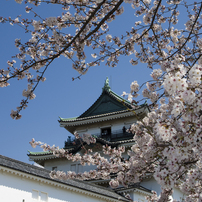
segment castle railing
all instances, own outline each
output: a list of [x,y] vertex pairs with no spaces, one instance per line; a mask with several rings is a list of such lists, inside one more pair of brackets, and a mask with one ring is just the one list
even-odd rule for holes
[[[126,132],[128,131],[122,130],[116,130],[109,133],[100,133],[90,134],[94,137],[97,138],[101,138],[107,141],[113,142],[120,141],[130,139],[132,139],[134,135],[134,134]],[[67,142],[66,140],[65,143],[65,148],[70,148],[74,147],[78,144],[80,144],[80,141],[74,137],[68,136]]]

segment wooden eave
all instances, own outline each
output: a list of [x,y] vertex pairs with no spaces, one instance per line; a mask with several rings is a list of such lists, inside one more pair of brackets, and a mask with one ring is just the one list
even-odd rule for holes
[[101,122],[106,122],[112,120],[123,119],[129,117],[136,117],[138,114],[138,118],[140,118],[141,114],[143,116],[145,116],[148,112],[149,111],[147,106],[143,106],[145,107],[142,107],[133,111],[125,110],[122,111],[105,114],[95,116],[84,118],[78,118],[74,120],[64,121],[60,122],[60,127],[64,127],[66,129],[71,133],[73,133],[76,127],[80,126],[85,125],[93,124]]

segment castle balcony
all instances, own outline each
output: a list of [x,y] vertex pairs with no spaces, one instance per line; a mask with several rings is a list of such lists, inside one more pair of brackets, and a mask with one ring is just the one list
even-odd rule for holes
[[[133,138],[134,134],[130,133],[126,132],[128,131],[122,130],[116,130],[114,131],[102,132],[94,134],[91,134],[93,137],[98,138],[104,139],[105,141],[114,142],[126,140],[129,140]],[[67,149],[73,148],[77,146],[81,143],[80,140],[76,139],[75,138],[75,137],[68,136],[67,142],[66,140],[65,143],[64,148]]]

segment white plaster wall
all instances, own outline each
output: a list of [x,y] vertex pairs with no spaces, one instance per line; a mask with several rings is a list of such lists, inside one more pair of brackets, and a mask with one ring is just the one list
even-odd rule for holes
[[146,198],[145,200],[145,195],[143,195],[139,193],[133,192],[133,193],[132,197],[133,201],[142,202],[147,202]]
[[[44,168],[50,170],[51,172],[53,167],[57,167],[57,170],[60,170],[65,172],[69,171],[73,171],[71,169],[71,165],[76,165],[76,173],[81,172],[93,170],[97,168],[95,165],[90,165],[86,164],[85,166],[81,166],[79,167],[80,162],[73,162],[69,160],[65,159],[56,159],[56,158],[54,159],[46,160],[44,164]],[[92,147],[93,153],[94,152],[99,152],[102,157],[109,159],[110,157],[108,155],[104,155],[102,151],[102,146],[100,143],[100,147]],[[127,153],[128,149],[126,149],[126,151],[123,155],[123,156],[126,160],[128,158],[128,154]],[[82,155],[84,155],[85,151],[84,150],[80,150],[78,153]],[[91,147],[85,146],[88,148],[86,149],[91,148]],[[82,168],[82,169],[79,168],[83,167]]]
[[44,166],[45,169],[52,170],[52,167],[57,167],[57,170],[69,171],[70,170],[70,166],[72,162],[68,160],[62,159],[52,159],[45,161]]
[[[83,194],[73,191],[68,190],[64,188],[58,188],[52,185],[49,185],[45,183],[39,182],[18,176],[5,172],[0,172],[0,201],[5,202],[23,202],[23,198],[25,202],[35,202],[42,201],[40,196],[41,192],[47,193],[48,197],[49,198],[45,201],[48,202],[102,202],[107,201],[102,199],[93,197],[85,194]],[[32,198],[32,190],[39,191],[39,196],[38,200]]]
[[[73,162],[66,160],[57,159],[53,160],[49,160],[45,165],[45,168],[51,170],[53,166],[57,166],[58,170],[68,171],[72,170],[70,168],[72,164],[76,164],[76,169],[79,163],[80,162]],[[150,190],[153,190],[157,192],[157,195],[160,195],[161,191],[161,189],[160,185],[156,182],[154,178],[148,178],[150,179],[146,179],[142,182],[141,183],[142,186]],[[180,190],[174,187],[173,198],[174,199],[181,201],[181,200],[183,197],[182,191],[181,193]],[[132,197],[134,201],[144,201],[145,197],[142,195],[134,192],[131,196]],[[96,169],[96,166],[91,165],[89,166],[87,165],[82,167],[83,172],[86,171],[88,171]],[[126,159],[127,155],[128,154],[124,154],[126,155],[123,155]],[[107,157],[106,155],[102,155],[102,156]],[[77,170],[76,171],[77,173]]]
[[174,191],[172,195],[172,198],[177,200],[180,201],[184,201],[181,199],[184,199],[184,195],[183,194],[179,189],[175,188],[174,187]]
[[[88,171],[96,169],[96,166],[92,165],[81,166],[79,162],[73,162],[68,160],[58,159],[54,159],[46,161],[45,160],[44,168],[48,170],[52,171],[53,166],[54,167],[57,167],[57,170],[64,171],[64,172],[71,171],[75,171],[77,173],[81,172]],[[75,165],[76,166],[76,170],[72,170],[71,165]]]
[[150,179],[145,179],[142,183],[141,181],[141,186],[142,186],[150,190],[153,190],[157,192],[157,196],[158,195],[161,193],[161,189],[160,185],[156,182],[154,178],[148,178]]
[[76,129],[77,133],[78,131],[79,135],[82,135],[84,133],[88,133],[93,135],[94,134],[100,134],[101,128],[110,127],[111,127],[112,132],[116,131],[117,130],[122,130],[123,126],[125,126],[127,130],[129,128],[131,124],[136,122],[136,118],[134,117],[127,117],[127,118],[112,120],[96,123],[85,125],[87,126],[78,126]]
[[145,198],[146,195],[143,194],[139,192],[136,192],[136,190],[133,191],[133,190],[130,191],[125,193],[125,194],[129,194],[131,199],[135,202],[148,202]]
[[[157,192],[157,195],[160,195],[161,191],[161,189],[160,185],[156,182],[154,178],[149,178],[151,179],[145,180],[142,182],[141,183],[142,186],[150,190],[153,190]],[[178,200],[178,201],[182,201],[182,200],[184,197],[183,193],[179,190],[179,189],[175,188],[173,190],[172,198]]]

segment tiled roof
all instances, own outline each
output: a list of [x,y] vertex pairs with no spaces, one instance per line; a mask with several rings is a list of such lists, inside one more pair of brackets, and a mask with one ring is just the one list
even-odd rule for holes
[[[110,86],[107,84],[106,86],[106,82],[105,80],[105,85],[104,85],[102,93],[99,98],[95,101],[93,105],[82,114],[78,117],[80,118],[85,117],[91,109],[95,106],[99,105],[99,103],[100,99],[104,96],[102,95],[106,95],[112,98],[113,98],[113,100],[117,101],[117,103],[121,104],[122,107],[120,108],[124,108],[127,112],[128,109],[132,109],[133,107],[137,107],[137,105],[135,104],[130,103],[128,100],[126,100],[111,90]],[[108,115],[111,113],[106,113],[104,114]],[[123,110],[119,111],[117,112],[119,113]],[[115,110],[114,112],[116,112]]]
[[52,179],[49,175],[50,171],[43,168],[40,168],[36,166],[32,165],[19,161],[0,155],[0,166],[6,167],[11,169],[15,170],[28,174],[43,178],[70,186],[81,189],[87,191],[102,195],[115,199],[122,201],[129,201],[129,200],[121,196],[113,191],[103,187],[97,185],[82,181],[76,180],[65,180],[67,181]]
[[[108,79],[106,79],[104,87],[102,92],[98,99],[83,113],[80,116],[72,118],[64,118],[58,117],[60,118],[59,122],[73,122],[87,120],[91,119],[100,118],[113,115],[116,115],[128,112],[131,110],[129,109],[134,109],[135,111],[144,107],[148,105],[147,104],[146,102],[143,104],[139,106],[135,104],[131,104],[128,100],[126,100],[114,92],[112,91],[107,82]],[[111,103],[110,108],[108,108],[109,106],[108,104],[104,104],[106,99],[107,99],[107,101]],[[96,111],[100,106],[101,111]]]
[[28,156],[31,154],[32,155],[37,155],[35,156],[40,155],[52,155],[54,153],[46,151],[45,153],[44,151],[38,152],[33,152],[28,150],[29,153]]
[[[68,118],[64,118],[58,117],[60,118],[59,122],[73,122],[87,120],[91,119],[100,118],[112,115],[121,114],[128,112],[130,112],[130,110],[124,110],[120,111],[117,111],[109,113],[102,114],[93,116],[86,117],[80,118],[81,117]],[[138,108],[133,111],[135,111],[139,109],[143,108],[147,106],[148,105],[144,104],[142,105]]]
[[[129,139],[120,141],[112,142],[105,140],[101,138],[96,138],[96,143],[100,143],[104,145],[113,146],[111,147],[116,147],[121,144],[136,142],[132,139]],[[39,156],[52,155],[52,152],[35,152],[27,151],[29,152],[28,156]],[[86,145],[85,141],[84,143],[77,145],[73,148],[67,150],[71,153],[75,153],[79,151],[82,147],[84,145]]]
[[58,117],[60,118],[59,122],[71,122],[85,120],[97,118],[99,118],[111,115],[123,113],[129,111],[127,110],[121,110],[123,111],[119,111],[108,113],[102,114],[93,116],[85,117],[80,118],[80,117],[68,118],[64,118]]
[[121,187],[114,189],[114,190],[118,192],[133,188],[136,189],[136,188],[143,191],[147,192],[151,194],[152,192],[152,191],[142,186],[141,187],[141,183],[134,183],[136,184],[128,185],[128,187]]

